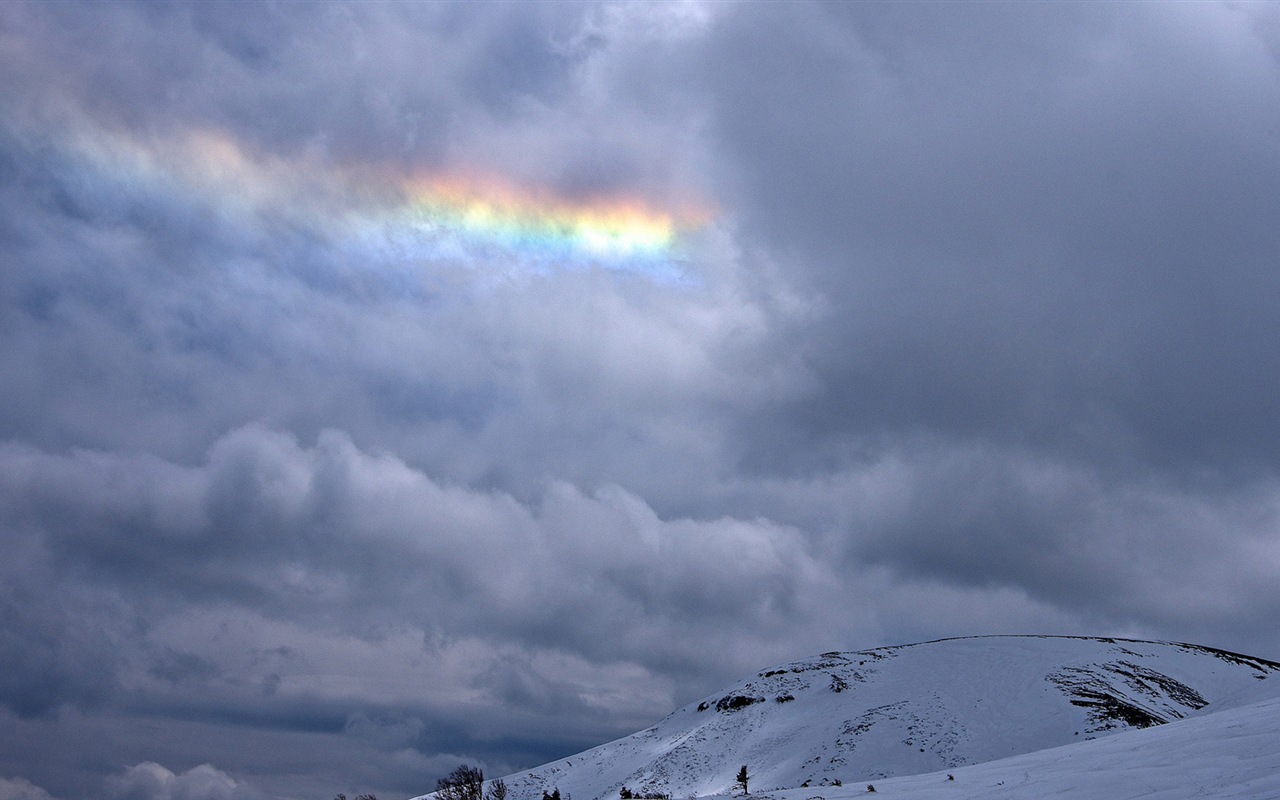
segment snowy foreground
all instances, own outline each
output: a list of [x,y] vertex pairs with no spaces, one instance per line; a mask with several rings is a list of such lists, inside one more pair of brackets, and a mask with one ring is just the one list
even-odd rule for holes
[[739,767],[748,765],[752,795],[787,800],[828,800],[867,795],[874,784],[877,797],[1018,798],[1280,798],[1280,663],[1191,645],[1098,638],[1026,636],[965,638],[818,656],[769,669],[677,711],[650,728],[583,753],[505,778],[512,800],[536,800],[554,787],[578,800],[615,800],[624,785],[634,792],[671,794],[674,798],[729,796]]
[[[877,789],[873,797],[935,800],[1072,798],[1108,800],[1220,798],[1234,800],[1277,800],[1280,796],[1280,700],[1271,700],[1144,730],[1137,730],[950,771],[955,781],[948,781],[946,772],[867,781]],[[785,790],[766,793],[780,800],[808,800],[817,796],[829,800],[869,796],[864,782],[837,787]]]

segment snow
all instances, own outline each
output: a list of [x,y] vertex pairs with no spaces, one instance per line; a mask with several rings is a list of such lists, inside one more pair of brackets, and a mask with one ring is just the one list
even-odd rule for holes
[[954,639],[849,653],[830,653],[769,669],[681,709],[645,731],[504,779],[514,800],[536,800],[553,787],[580,800],[615,800],[622,785],[636,791],[670,793],[676,798],[729,795],[739,766],[748,765],[754,795],[789,800],[867,796],[867,783],[876,785],[876,797],[1183,797],[1280,798],[1280,664],[1185,644],[1096,638],[1027,636]]
[[836,800],[868,796],[867,783],[876,786],[875,798],[907,797],[916,800],[954,800],[1014,798],[1079,798],[1188,800],[1209,797],[1225,800],[1275,800],[1280,797],[1280,698],[1148,728],[949,771],[955,781],[948,781],[946,772],[869,781],[848,782],[845,786],[777,791],[766,794],[778,800]]

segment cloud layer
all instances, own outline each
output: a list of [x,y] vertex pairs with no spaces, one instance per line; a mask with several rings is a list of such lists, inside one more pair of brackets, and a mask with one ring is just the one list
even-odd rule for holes
[[[501,775],[623,735],[740,675],[809,652],[999,631],[1124,635],[1194,641],[1274,658],[1280,647],[1280,492],[1276,227],[1280,149],[1280,18],[1270,7],[777,5],[670,4],[332,5],[6,4],[0,14],[0,278],[0,797],[232,798],[418,794],[464,759]],[[508,242],[469,237],[464,247],[410,217],[372,214],[428,176],[480,175],[578,210],[615,197],[689,224],[659,265],[568,248],[532,259]]]

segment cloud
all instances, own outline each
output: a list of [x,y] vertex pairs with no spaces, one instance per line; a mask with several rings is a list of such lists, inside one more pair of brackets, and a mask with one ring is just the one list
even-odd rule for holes
[[1208,496],[1190,495],[1180,489],[1153,483],[1104,481],[1089,470],[1029,454],[978,448],[926,448],[894,454],[895,492],[868,501],[860,510],[866,536],[852,546],[855,563],[883,564],[901,572],[959,586],[1010,586],[1051,606],[1150,625],[1162,625],[1177,617],[1183,627],[1211,635],[1204,623],[1211,618],[1221,624],[1243,623],[1272,602],[1257,553],[1274,548],[1280,490],[1274,483]]
[[16,778],[12,779],[0,778],[0,800],[53,800],[52,795],[43,789],[22,778]]
[[[185,467],[148,456],[79,451],[57,456],[19,445],[0,447],[1,523],[9,540],[31,550],[43,591],[63,611],[68,594],[84,596],[74,630],[97,631],[123,659],[93,661],[94,652],[25,609],[27,626],[60,642],[61,655],[7,673],[9,706],[21,714],[69,706],[77,713],[257,726],[353,739],[380,749],[419,748],[428,755],[465,742],[492,763],[511,763],[488,742],[518,720],[550,742],[565,738],[553,730],[567,714],[588,729],[618,734],[669,708],[675,691],[706,671],[721,673],[726,652],[737,666],[783,656],[771,639],[824,604],[832,578],[796,529],[762,520],[662,518],[635,495],[613,486],[590,494],[558,481],[533,503],[509,495],[441,484],[391,455],[361,452],[344,433],[325,432],[308,448],[286,433],[251,425],[216,441],[202,464]],[[31,662],[29,640],[6,638],[6,664]],[[39,709],[27,709],[53,676],[61,681]]]
[[266,796],[244,783],[235,781],[225,773],[208,764],[197,766],[178,775],[155,762],[144,762],[129,768],[121,775],[108,780],[109,796],[117,800],[255,800]]
[[[548,759],[565,719],[584,732],[567,737],[565,752],[635,728],[706,687],[790,656],[800,640],[807,651],[850,638],[929,637],[952,630],[1108,630],[1143,634],[1172,625],[1192,638],[1254,636],[1272,606],[1276,488],[1209,501],[1148,485],[1106,486],[1086,471],[997,450],[905,449],[818,483],[758,487],[757,501],[786,515],[789,505],[827,522],[816,530],[757,518],[662,518],[637,495],[612,485],[590,492],[556,481],[534,500],[442,483],[389,454],[363,452],[342,432],[325,431],[308,447],[288,433],[250,425],[219,439],[197,466],[91,451],[51,454],[12,444],[0,449],[0,521],[12,542],[24,542],[48,596],[83,598],[73,630],[94,631],[103,638],[59,636],[62,654],[9,675],[8,705],[21,714],[64,707],[121,718],[113,726],[198,719],[217,727],[256,727],[343,740],[353,752],[421,754],[391,771],[405,792],[445,753],[466,747],[477,760],[514,769],[513,751]],[[26,664],[31,642],[9,638],[6,663]],[[62,681],[39,710],[24,707],[51,678]],[[106,645],[126,655],[107,669],[91,658]],[[21,618],[33,632],[55,630],[28,609]],[[543,744],[504,739],[515,724]],[[374,780],[369,761],[344,777]],[[1230,540],[1216,534],[1226,521],[1234,527]]]
[[[253,425],[231,433],[212,447],[205,465],[185,468],[148,457],[123,457],[84,451],[58,457],[12,446],[0,453],[4,483],[11,491],[5,519],[23,521],[56,564],[156,601],[170,611],[228,602],[294,621],[342,608],[350,617],[333,621],[355,628],[400,620],[451,636],[470,630],[494,632],[532,646],[566,646],[594,657],[655,658],[667,651],[694,660],[699,649],[666,638],[667,625],[689,625],[703,643],[723,625],[776,627],[806,604],[809,590],[826,579],[799,532],[764,520],[661,520],[639,497],[613,486],[588,495],[564,483],[552,484],[534,506],[507,495],[442,485],[390,455],[363,453],[341,432],[323,432],[313,447],[305,448],[289,435]],[[154,669],[167,676],[184,664],[199,666],[194,675],[210,672],[204,662],[167,654]],[[648,619],[621,640],[615,625],[619,615]]]
[[49,714],[68,703],[92,708],[104,700],[114,686],[118,661],[115,634],[122,622],[119,605],[110,596],[104,597],[71,583],[54,592],[52,588],[59,583],[38,543],[38,536],[7,515],[3,525],[6,559],[2,568],[3,588],[0,592],[0,650],[7,666],[0,677],[0,703],[27,717]]
[[[742,674],[807,653],[972,633],[1030,632],[1160,636],[1269,655],[1277,634],[1276,305],[1276,13],[1263,6],[961,6],[693,4],[332,5],[319,9],[224,4],[0,5],[0,135],[0,663],[0,774],[22,775],[61,796],[101,796],[110,765],[137,764],[111,785],[123,794],[260,791],[273,796],[418,793],[463,759],[514,771],[626,733]],[[455,174],[579,208],[619,198],[687,225],[664,266],[524,258],[517,247],[461,245],[406,217],[413,187]]]
[[12,46],[7,55],[13,67],[37,83],[12,92],[27,112],[48,115],[84,112],[129,127],[188,123],[251,132],[263,148],[317,148],[340,155],[359,153],[395,160],[439,158],[454,125],[460,100],[498,111],[518,98],[552,93],[562,72],[545,34],[563,24],[564,9],[512,9],[502,14],[476,13],[461,6],[413,9],[334,7],[304,18],[280,9],[238,10],[233,3],[211,3],[189,8],[177,6],[149,9],[131,5],[95,12],[88,21],[78,8],[43,10],[24,8],[7,11]]
[[[800,625],[819,630],[831,616],[827,604],[853,588],[838,564],[887,564],[905,573],[961,585],[1014,587],[1058,606],[1120,619],[1151,620],[1188,601],[1181,585],[1189,573],[1217,583],[1216,564],[1246,565],[1274,523],[1276,489],[1215,501],[1190,499],[1157,487],[1105,486],[1085,471],[996,450],[906,450],[844,478],[847,539],[821,537],[763,518],[664,519],[635,494],[611,485],[590,493],[557,481],[534,501],[440,483],[390,454],[365,453],[341,432],[325,432],[308,448],[286,433],[250,425],[219,439],[200,466],[183,467],[145,456],[126,457],[83,451],[59,457],[11,445],[0,452],[0,478],[7,491],[3,517],[11,530],[24,530],[50,572],[81,575],[89,584],[122,593],[158,640],[146,674],[171,685],[257,681],[266,697],[326,689],[292,672],[320,653],[315,635],[384,637],[404,625],[436,642],[442,668],[468,640],[482,646],[451,679],[463,681],[480,658],[497,706],[527,704],[553,686],[531,672],[528,652],[571,653],[589,670],[636,663],[652,675],[716,669],[726,653],[751,642],[741,659],[779,632]],[[256,617],[236,623],[252,641],[262,624],[277,630],[274,648],[228,639],[226,606]],[[1250,597],[1246,583],[1209,605],[1200,612],[1219,621]],[[1239,531],[1230,543],[1206,539],[1226,519]],[[1217,554],[1201,568],[1181,563],[1199,547]],[[1143,552],[1142,573],[1116,553]]]
[[[705,66],[716,103],[711,123],[738,183],[746,231],[766,251],[785,255],[793,275],[823,301],[828,313],[779,345],[800,352],[814,388],[748,425],[818,453],[859,440],[928,430],[946,435],[1031,443],[1048,451],[1169,472],[1275,470],[1273,457],[1259,444],[1278,415],[1259,379],[1274,369],[1274,329],[1262,299],[1280,290],[1266,256],[1278,243],[1262,209],[1276,199],[1246,166],[1274,162],[1275,90],[1265,36],[1220,6],[1155,20],[1146,9],[1066,8],[1040,13],[996,6],[971,16],[938,7],[908,20],[888,7],[832,8],[808,6],[783,19],[766,6],[725,17],[696,66]],[[1216,33],[1190,34],[1195,23]]]

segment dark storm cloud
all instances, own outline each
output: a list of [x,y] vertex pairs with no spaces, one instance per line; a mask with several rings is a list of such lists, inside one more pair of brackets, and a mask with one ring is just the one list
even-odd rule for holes
[[[978,633],[1035,632],[1161,636],[1274,657],[1277,639],[1277,399],[1280,112],[1277,16],[1268,6],[782,4],[112,4],[0,5],[0,251],[0,797],[230,798],[419,793],[463,759],[502,775],[641,728],[674,706],[766,665],[820,650]],[[684,282],[650,273],[423,259],[393,240],[359,247],[337,230],[332,175],[347,169],[385,174],[475,169],[577,199],[619,192],[661,206],[697,205],[709,223],[680,244]]]
[[[830,304],[829,321],[806,333],[802,355],[817,377],[816,390],[768,418],[765,430],[803,430],[805,449],[836,439],[919,430],[1030,443],[1068,456],[1127,461],[1172,471],[1273,469],[1277,395],[1266,386],[1279,367],[1272,307],[1280,291],[1274,260],[1280,237],[1270,219],[1280,200],[1274,180],[1280,119],[1274,61],[1265,56],[1266,40],[1225,9],[1204,6],[1167,15],[1152,6],[951,7],[815,6],[801,11],[764,5],[727,19],[711,60],[717,90],[714,120],[744,189],[749,226]],[[1211,34],[1196,31],[1205,22],[1226,24]]]
[[[712,119],[738,187],[748,237],[786,263],[820,302],[824,314],[780,341],[807,380],[742,421],[743,467],[765,474],[811,473],[905,457],[910,464],[910,500],[899,518],[852,530],[853,558],[960,585],[1014,585],[1059,606],[1171,621],[1201,630],[1199,601],[1177,587],[1191,564],[1247,563],[1254,547],[1274,548],[1277,394],[1271,386],[1277,364],[1280,236],[1271,220],[1280,192],[1270,177],[1280,165],[1280,121],[1273,30],[1238,9],[1202,6],[1168,15],[1152,6],[814,6],[785,10],[764,4],[724,18],[705,59],[716,87]],[[1276,602],[1275,588],[1222,601],[1242,621]],[[1218,588],[1233,578],[1213,568],[1202,575]]]
[[[247,427],[216,443],[205,466],[187,469],[152,459],[79,452],[62,458],[11,447],[0,454],[6,491],[5,518],[11,531],[25,530],[57,568],[108,586],[125,586],[141,602],[156,597],[168,612],[226,602],[295,622],[317,614],[316,622],[359,631],[402,620],[451,639],[465,631],[488,632],[530,646],[560,646],[597,658],[701,660],[687,642],[721,636],[716,628],[746,615],[763,631],[784,624],[819,573],[797,531],[763,521],[662,521],[637,496],[609,487],[589,497],[570,485],[553,484],[533,509],[508,496],[440,485],[393,457],[364,455],[343,434],[324,433],[314,448],[303,448],[288,435]],[[154,669],[166,674],[182,662],[168,649]],[[697,636],[668,638],[670,624],[693,625]],[[614,626],[619,618],[637,619],[621,641]]]
[[[1229,619],[1254,620],[1259,609],[1271,607],[1277,597],[1264,574],[1269,567],[1250,563],[1257,552],[1274,546],[1276,482],[1199,497],[1144,481],[1118,483],[1091,470],[1055,462],[1029,452],[1016,452],[986,447],[918,447],[893,454],[900,468],[896,499],[861,528],[865,536],[851,545],[850,559],[888,565],[919,578],[933,578],[957,585],[1018,587],[1049,604],[1107,616],[1167,623],[1177,616],[1180,625],[1204,631]],[[1187,590],[1188,582],[1204,588],[1203,592]]]
[[[203,466],[185,468],[145,456],[126,457],[80,451],[57,457],[13,445],[0,452],[4,526],[11,549],[30,549],[41,556],[41,596],[8,583],[17,626],[0,643],[8,670],[2,700],[19,715],[72,706],[91,713],[110,695],[110,713],[352,737],[392,750],[413,746],[434,753],[459,744],[510,765],[475,726],[501,730],[518,721],[550,742],[564,739],[547,726],[568,715],[591,729],[614,717],[640,724],[665,695],[617,694],[623,680],[710,669],[704,649],[729,652],[752,646],[733,633],[747,620],[761,647],[797,615],[816,612],[826,573],[808,554],[799,532],[764,522],[660,520],[638,498],[614,488],[590,497],[567,485],[554,485],[533,509],[503,495],[441,486],[392,457],[362,454],[341,434],[325,433],[314,448],[303,448],[286,435],[250,427],[218,441]],[[110,661],[94,660],[98,630],[114,631],[127,662],[108,672]],[[325,676],[329,670],[362,677],[335,695]],[[69,589],[100,602],[71,606],[63,595]],[[406,707],[432,722],[395,723]],[[75,619],[42,617],[42,605]],[[125,614],[100,601],[120,597]],[[122,628],[116,616],[139,620]],[[592,741],[569,737],[578,748]]]
[[15,558],[4,567],[5,588],[0,594],[0,649],[5,665],[0,681],[0,703],[22,716],[46,714],[67,703],[94,706],[104,700],[113,687],[117,659],[111,638],[100,626],[103,622],[112,621],[109,610],[91,608],[72,586],[68,595],[50,596],[51,576],[20,553],[25,543],[7,536],[6,553]]

